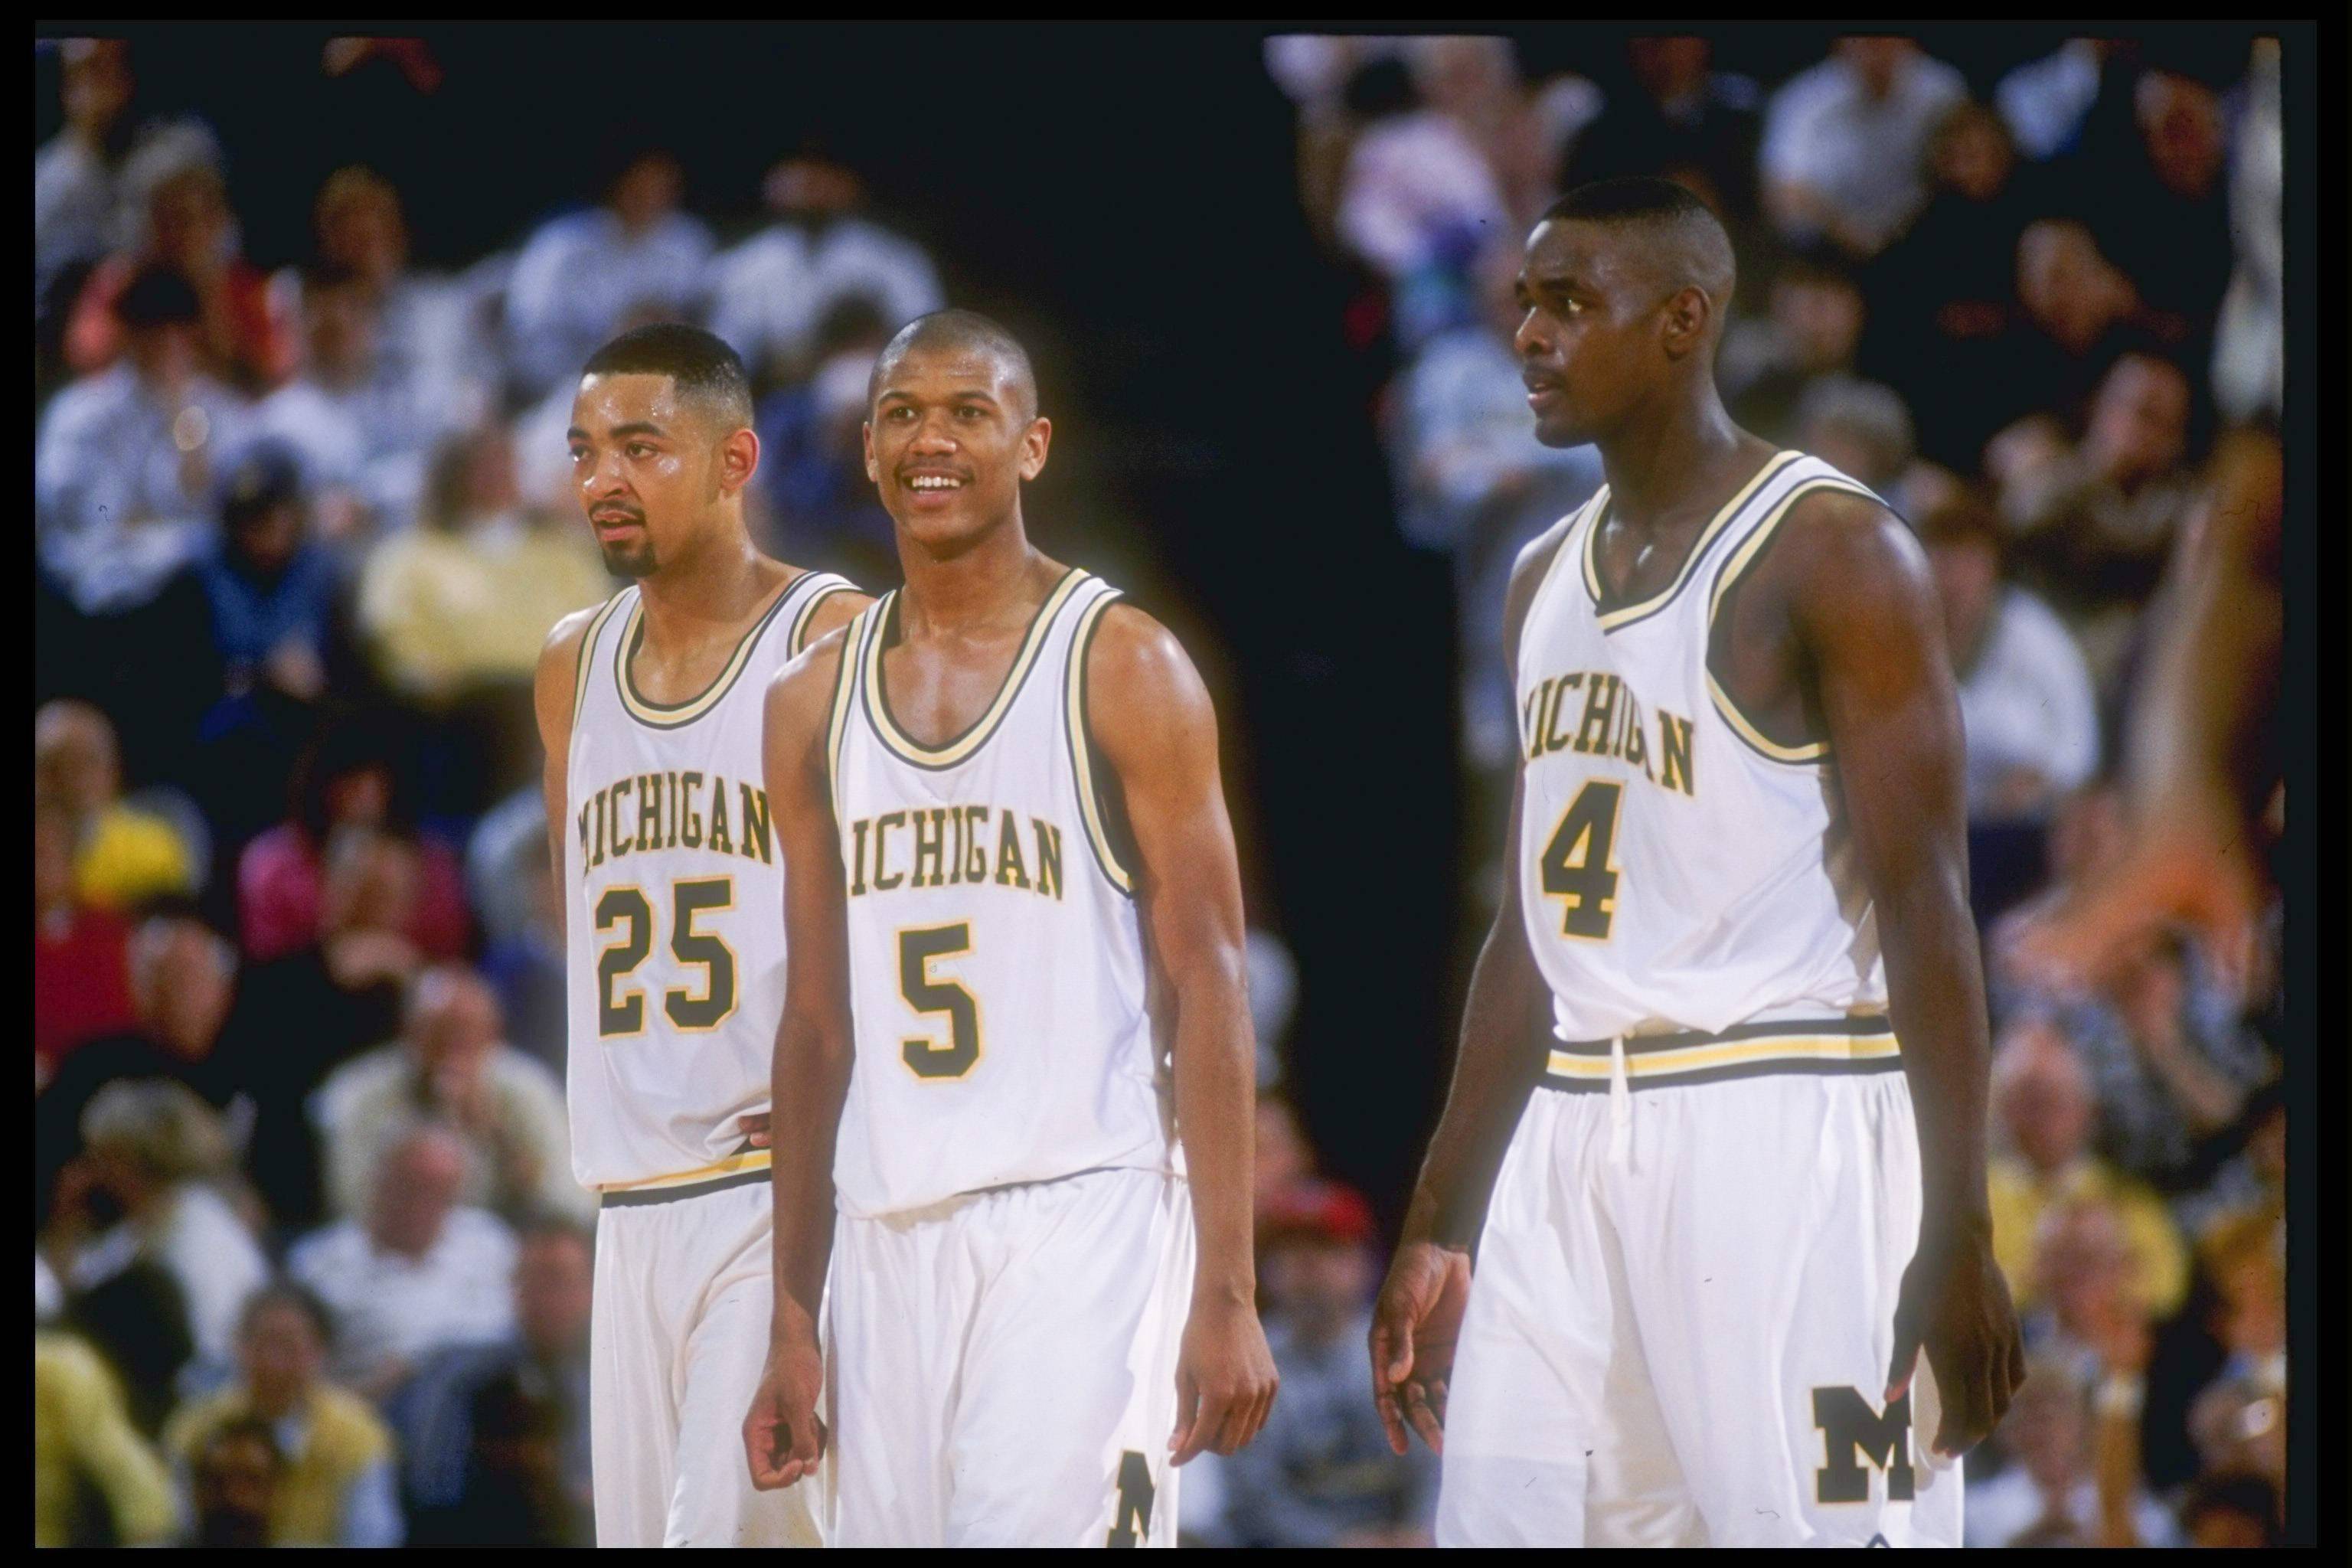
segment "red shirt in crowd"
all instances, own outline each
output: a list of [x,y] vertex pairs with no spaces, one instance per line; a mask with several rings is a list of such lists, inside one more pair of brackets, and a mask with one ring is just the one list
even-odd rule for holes
[[[317,940],[321,900],[321,863],[320,854],[299,826],[289,821],[252,840],[239,859],[237,876],[241,945],[247,960],[258,963],[299,951]],[[426,837],[418,842],[419,884],[408,936],[430,960],[455,959],[464,956],[467,937],[467,916],[461,865],[448,847]]]
[[129,925],[118,914],[78,906],[68,912],[37,919],[34,973],[36,1068],[46,1083],[73,1048],[89,1039],[136,1027],[136,1016],[131,993],[128,963]]

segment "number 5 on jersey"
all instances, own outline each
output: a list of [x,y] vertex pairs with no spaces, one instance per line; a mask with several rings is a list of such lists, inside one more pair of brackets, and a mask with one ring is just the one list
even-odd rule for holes
[[918,1078],[933,1080],[960,1079],[971,1071],[982,1054],[978,1000],[960,982],[934,977],[930,965],[937,960],[970,953],[971,948],[969,921],[906,931],[898,932],[899,987],[908,1005],[919,1015],[942,1015],[948,1026],[948,1042],[919,1037],[902,1040],[902,1060]]
[[1540,884],[1545,895],[1563,900],[1562,933],[1569,938],[1605,942],[1611,933],[1619,874],[1612,853],[1623,784],[1597,779],[1587,783],[1568,807],[1539,858]]
[[[678,881],[672,888],[671,952],[681,964],[698,965],[706,972],[700,995],[681,987],[665,992],[663,1008],[672,1025],[682,1030],[707,1031],[724,1022],[736,1008],[738,992],[736,957],[719,936],[695,929],[697,915],[732,908],[733,879],[719,877]],[[599,1037],[628,1037],[644,1032],[646,999],[641,989],[622,989],[619,983],[648,957],[654,938],[652,910],[643,890],[625,885],[606,889],[594,906],[595,926],[600,934],[625,926],[625,932],[604,948],[599,956]]]

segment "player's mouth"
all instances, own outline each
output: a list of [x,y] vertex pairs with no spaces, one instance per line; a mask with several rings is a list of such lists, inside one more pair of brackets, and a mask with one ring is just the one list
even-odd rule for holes
[[591,513],[592,525],[600,536],[632,529],[643,530],[643,519],[634,514],[622,512]]
[[1557,380],[1550,377],[1528,372],[1523,374],[1522,380],[1527,389],[1527,400],[1531,409],[1542,409],[1557,404],[1564,395],[1564,390]]
[[970,482],[964,475],[940,470],[918,470],[900,473],[899,481],[902,489],[919,498],[946,498],[967,489]]

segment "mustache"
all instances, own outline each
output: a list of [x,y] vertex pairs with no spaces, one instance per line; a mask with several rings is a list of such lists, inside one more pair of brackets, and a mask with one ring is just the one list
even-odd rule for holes
[[645,520],[643,512],[635,509],[615,504],[605,504],[590,509],[588,515],[592,522],[624,521],[642,524]]

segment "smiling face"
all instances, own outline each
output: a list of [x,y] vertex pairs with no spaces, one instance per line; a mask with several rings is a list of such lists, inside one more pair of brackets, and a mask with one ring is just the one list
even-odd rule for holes
[[1667,384],[1675,358],[1665,349],[1667,310],[1683,291],[1663,284],[1643,254],[1638,236],[1626,227],[1569,219],[1545,221],[1531,235],[1517,289],[1522,317],[1514,341],[1539,441],[1550,447],[1569,447],[1604,438]]
[[933,346],[913,343],[888,353],[875,370],[872,411],[863,431],[866,472],[900,530],[935,553],[955,554],[1018,513],[1020,484],[1042,473],[1051,437],[1051,423],[1034,414],[1034,389],[1009,357],[982,342],[948,342]]
[[574,485],[609,571],[637,579],[691,559],[721,526],[725,504],[737,501],[758,463],[758,438],[747,428],[722,429],[726,422],[702,400],[680,395],[674,377],[649,373],[611,373],[583,376],[568,436]]

